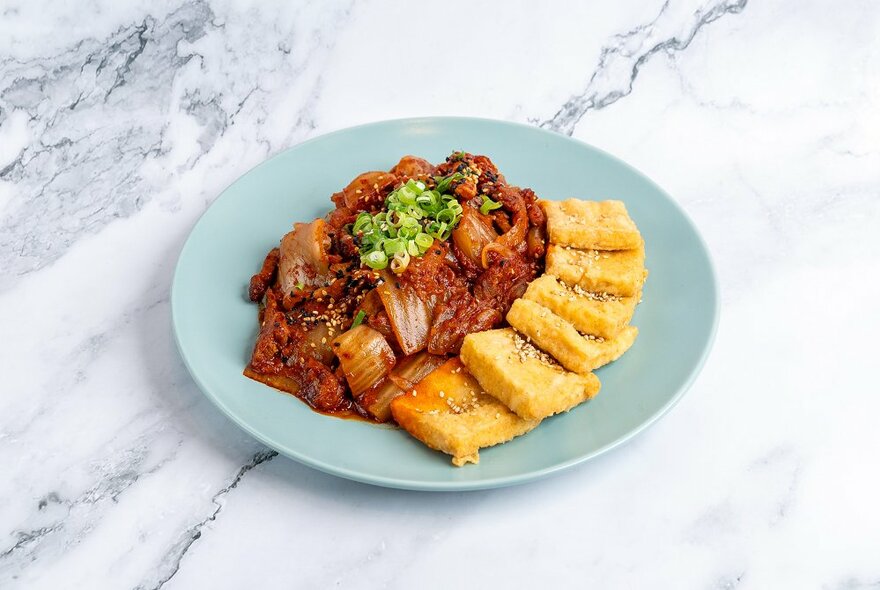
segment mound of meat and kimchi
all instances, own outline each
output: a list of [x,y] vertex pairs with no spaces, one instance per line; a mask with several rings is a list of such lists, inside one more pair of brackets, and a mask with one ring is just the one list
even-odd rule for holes
[[466,335],[502,326],[513,302],[523,295],[530,282],[543,271],[546,236],[545,215],[532,190],[510,185],[488,157],[457,151],[437,166],[415,156],[405,156],[388,171],[364,172],[331,198],[335,208],[323,218],[296,224],[268,254],[259,272],[250,279],[249,298],[259,304],[259,333],[245,375],[299,397],[323,413],[390,421],[392,399],[410,391],[428,374],[459,353]]

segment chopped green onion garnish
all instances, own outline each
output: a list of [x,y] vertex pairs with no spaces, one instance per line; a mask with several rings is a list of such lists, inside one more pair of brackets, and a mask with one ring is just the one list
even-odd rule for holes
[[406,250],[410,256],[419,256],[423,253],[418,246],[414,240],[408,240]]
[[362,323],[366,316],[365,310],[360,310],[356,315],[352,323],[351,328],[354,328],[358,326]]
[[305,286],[303,282],[300,282],[295,285],[295,286],[298,290],[303,291]]
[[357,218],[352,228],[352,233],[356,235],[359,232],[372,225],[373,219],[371,215],[366,212],[362,212]]
[[420,227],[401,227],[398,231],[398,239],[410,240],[414,238],[420,231]]
[[437,213],[437,220],[443,222],[449,223],[452,222],[456,214],[450,209],[445,209]]
[[405,205],[414,205],[416,202],[416,193],[403,187],[400,194],[400,202]]
[[390,269],[396,274],[400,274],[405,271],[410,261],[410,254],[406,251],[401,252],[395,255],[391,262]]
[[503,206],[502,204],[494,201],[487,196],[483,195],[483,202],[480,207],[480,211],[483,215],[487,215],[490,211],[498,209]]
[[350,228],[352,235],[358,240],[362,264],[379,271],[391,265],[391,270],[398,274],[404,272],[412,257],[422,256],[431,246],[435,239],[447,240],[458,223],[463,212],[462,206],[450,192],[453,185],[466,177],[460,173],[455,173],[444,177],[435,177],[435,188],[429,190],[423,182],[411,179],[402,186],[390,193],[386,200],[385,211],[372,215],[366,212],[360,213]]
[[418,246],[420,252],[423,253],[433,244],[433,238],[429,235],[425,233],[419,233],[414,239],[415,244]]
[[446,193],[453,183],[463,180],[466,177],[461,173],[456,172],[445,177],[435,177],[436,185],[436,190],[440,193]]
[[448,239],[451,234],[451,227],[445,222],[433,221],[426,226],[426,231],[430,237],[443,241]]
[[375,270],[380,270],[386,268],[388,265],[388,259],[386,254],[383,251],[379,250],[370,252],[361,256],[362,263]]
[[386,255],[392,256],[406,249],[406,241],[402,238],[395,238],[393,239],[388,239],[383,242],[383,248]]

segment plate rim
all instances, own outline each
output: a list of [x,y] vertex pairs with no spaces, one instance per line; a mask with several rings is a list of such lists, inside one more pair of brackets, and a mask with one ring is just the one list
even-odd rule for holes
[[[417,491],[472,491],[526,484],[552,475],[586,462],[623,445],[652,426],[670,411],[689,390],[701,372],[714,346],[720,319],[720,292],[716,268],[708,245],[691,217],[676,199],[652,179],[624,160],[603,149],[582,140],[539,127],[517,122],[479,117],[455,116],[420,116],[381,120],[338,129],[312,137],[287,147],[242,173],[229,183],[205,209],[191,227],[176,260],[170,291],[171,320],[176,348],[189,374],[199,389],[226,417],[256,440],[282,455],[318,471],[357,482],[389,488]],[[181,264],[185,254],[191,245],[192,237],[209,212],[218,202],[229,194],[231,188],[243,178],[289,152],[303,149],[311,143],[336,135],[372,127],[416,125],[437,122],[491,125],[518,128],[580,144],[613,160],[644,180],[665,196],[693,232],[706,258],[712,293],[712,318],[707,339],[698,359],[692,366],[686,378],[667,402],[641,424],[612,441],[589,452],[544,468],[513,475],[500,476],[470,481],[453,481],[437,482],[380,476],[337,466],[286,448],[254,428],[231,411],[205,384],[193,369],[180,338],[178,317],[180,306],[176,304]]]

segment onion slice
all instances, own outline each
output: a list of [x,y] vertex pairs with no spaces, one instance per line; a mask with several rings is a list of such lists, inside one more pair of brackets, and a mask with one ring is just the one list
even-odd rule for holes
[[482,259],[482,252],[484,247],[498,238],[498,234],[491,225],[491,218],[480,214],[474,209],[466,204],[463,208],[462,217],[457,227],[452,233],[452,239],[457,248],[475,264],[480,264]]
[[420,382],[426,375],[445,362],[446,358],[442,356],[430,354],[428,352],[422,351],[422,352],[403,358],[388,378],[396,383],[402,388],[409,389]]
[[500,240],[491,243],[482,249],[481,262],[483,268],[486,269],[489,267],[489,259],[488,257],[491,252],[497,252],[502,259],[511,258],[516,255],[512,249],[500,243]]
[[379,332],[367,326],[362,324],[341,334],[334,340],[333,345],[340,362],[341,367],[353,393],[357,395],[368,389],[377,383],[388,374],[395,364],[396,360],[393,352],[386,340]]
[[303,343],[303,350],[324,364],[329,366],[333,359],[334,354],[330,344],[330,330],[327,324],[323,322],[317,322],[306,334]]
[[391,416],[390,404],[392,400],[406,392],[388,377],[382,381],[363,393],[357,400],[359,405],[371,416],[379,422],[386,422],[390,420]]
[[426,352],[421,352],[402,359],[388,377],[362,394],[358,401],[362,408],[378,421],[385,422],[391,419],[390,403],[393,399],[410,391],[428,374],[446,361],[445,357],[430,354]]
[[520,248],[524,249],[524,242],[529,226],[527,213],[524,208],[513,212],[513,227],[498,238],[497,243],[516,250]]
[[404,355],[408,356],[424,349],[427,345],[429,332],[432,320],[432,314],[428,303],[419,297],[413,288],[408,285],[387,278],[384,282],[376,288],[378,294],[384,306],[392,327],[393,332]]
[[333,277],[329,270],[328,250],[330,246],[330,240],[325,222],[319,218],[310,223],[296,223],[293,230],[281,239],[278,267],[278,277],[283,295],[289,295],[305,286],[323,286],[329,283]]

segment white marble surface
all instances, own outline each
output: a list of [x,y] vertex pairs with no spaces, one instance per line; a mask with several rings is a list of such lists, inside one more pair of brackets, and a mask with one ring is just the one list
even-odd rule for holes
[[[880,391],[877,368],[880,286],[880,4],[872,1],[687,0],[569,3],[249,2],[245,0],[51,3],[45,0],[2,0],[0,9],[0,383],[0,588],[417,588],[493,587],[690,588],[818,588],[836,590],[880,587]],[[404,115],[473,114],[530,123],[572,134],[630,161],[666,188],[696,220],[713,251],[723,294],[722,322],[713,355],[691,392],[664,420],[628,445],[577,469],[529,486],[465,494],[421,494],[373,488],[314,472],[261,447],[224,418],[200,395],[177,356],[170,332],[168,291],[173,263],[193,222],[227,184],[264,158],[309,137],[354,124]],[[411,93],[412,81],[424,78],[425,89]]]

